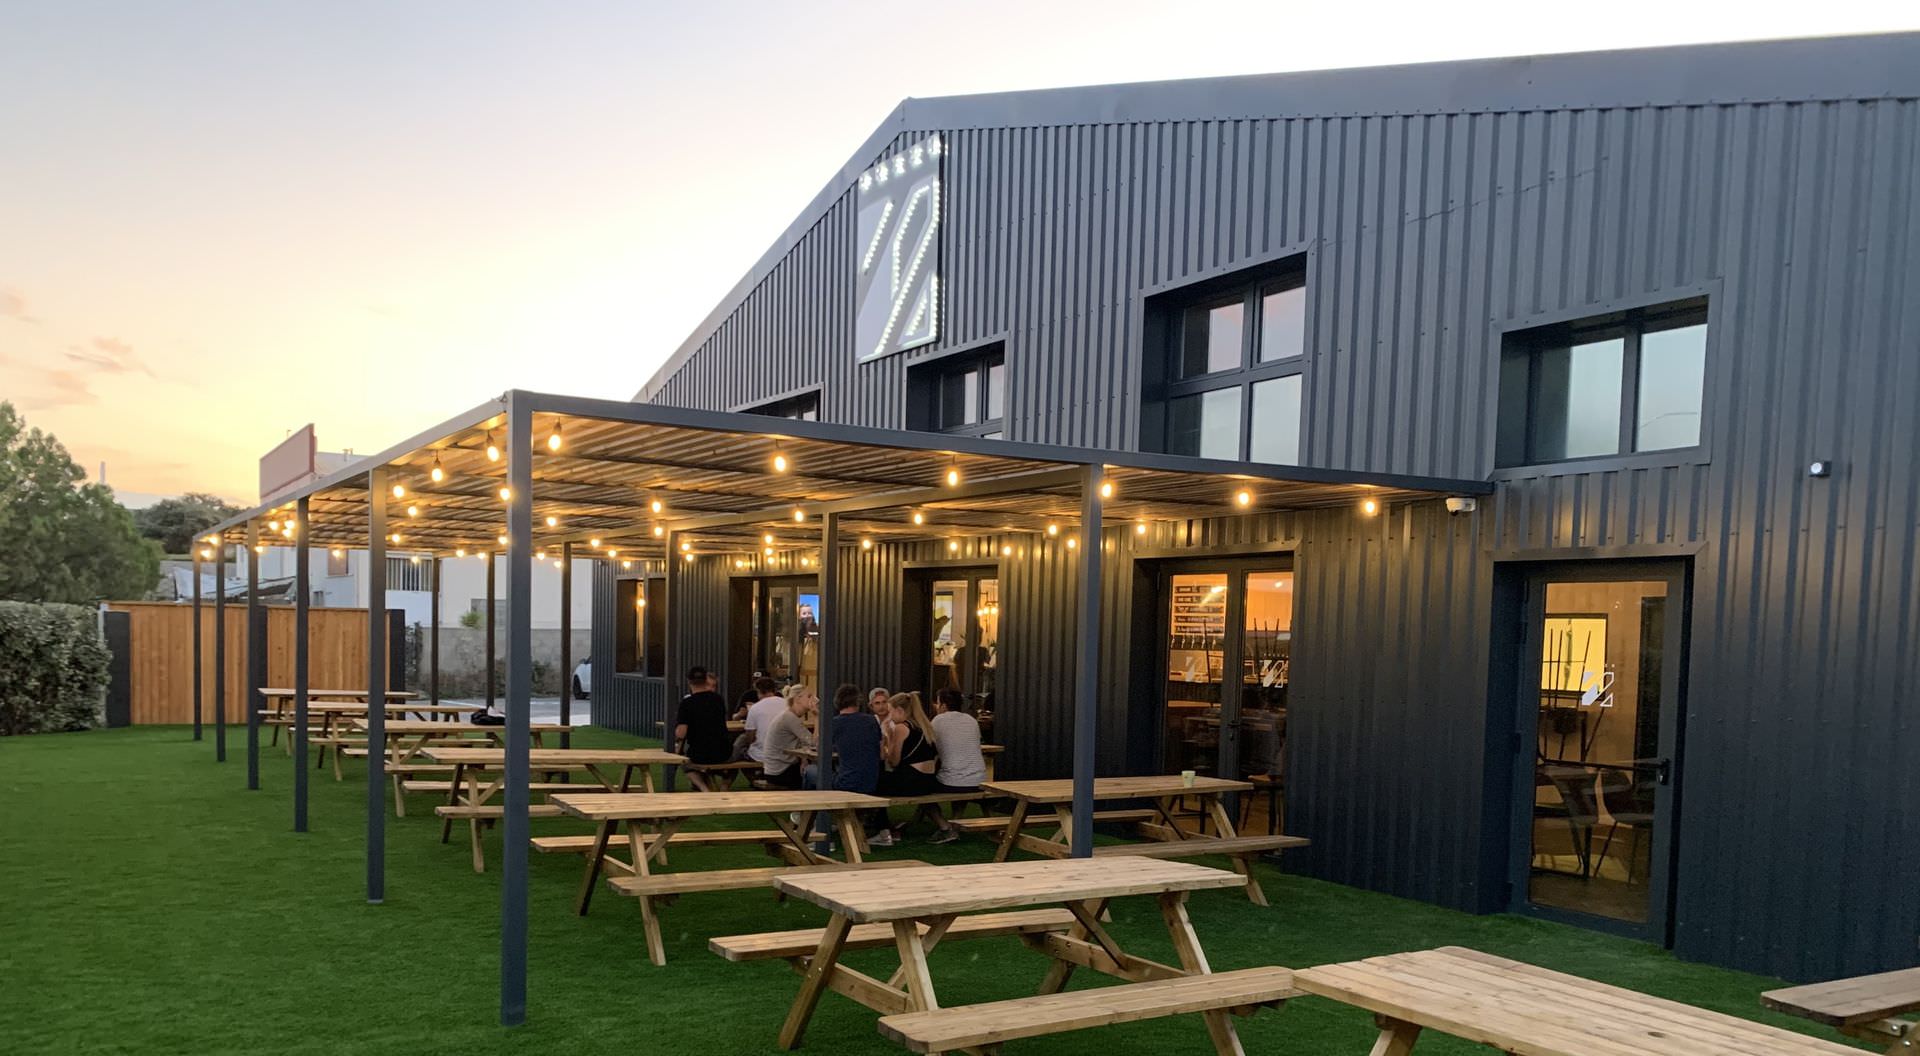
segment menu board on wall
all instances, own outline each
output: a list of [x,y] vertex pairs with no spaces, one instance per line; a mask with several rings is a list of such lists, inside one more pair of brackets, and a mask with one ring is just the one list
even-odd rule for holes
[[1171,634],[1176,637],[1201,637],[1215,640],[1225,634],[1226,592],[1223,584],[1211,584],[1204,582],[1182,582],[1175,580],[1171,603]]

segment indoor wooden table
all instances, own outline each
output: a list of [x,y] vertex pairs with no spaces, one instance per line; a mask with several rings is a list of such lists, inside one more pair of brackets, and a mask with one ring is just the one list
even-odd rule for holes
[[1460,947],[1448,947],[1295,970],[1294,983],[1299,989],[1373,1012],[1381,1032],[1371,1052],[1377,1056],[1407,1056],[1425,1028],[1522,1056],[1693,1056],[1737,1053],[1746,1056],[1857,1056],[1861,1050],[1731,1016]]
[[[1147,800],[1159,818],[1158,824],[1142,824],[1141,831],[1160,840],[1160,846],[1122,845],[1094,848],[1095,857],[1135,855],[1189,858],[1209,853],[1228,854],[1243,880],[1250,901],[1260,906],[1269,904],[1252,871],[1251,858],[1266,851],[1306,845],[1306,839],[1286,836],[1240,837],[1220,797],[1229,792],[1250,792],[1254,786],[1246,782],[1206,777],[1195,777],[1191,784],[1178,775],[1097,778],[1093,790],[1093,801]],[[1051,858],[1067,858],[1071,853],[1073,782],[1069,779],[987,782],[982,790],[1016,800],[994,859],[1005,862],[1016,847]],[[1190,833],[1180,827],[1175,816],[1180,799],[1197,798],[1204,815],[1217,830],[1211,835]],[[1030,810],[1037,805],[1053,809],[1059,825],[1051,837],[1045,838],[1023,832]]]
[[[529,774],[582,773],[591,776],[605,792],[626,793],[631,787],[637,770],[643,791],[655,792],[652,765],[684,765],[685,757],[656,749],[557,749],[535,748],[528,751]],[[453,765],[446,804],[450,806],[485,806],[505,787],[506,752],[504,748],[430,745],[419,750],[422,756],[436,763]],[[481,818],[468,819],[475,871],[482,871]],[[450,816],[443,821],[442,843],[447,842],[453,821]],[[582,784],[579,790],[590,791],[590,786]]]
[[[781,1049],[796,1048],[825,989],[833,989],[886,1016],[941,1007],[925,956],[962,914],[1064,905],[1076,923],[1066,933],[1023,936],[1028,945],[1052,960],[1038,990],[1042,995],[1062,991],[1076,967],[1085,967],[1135,982],[1211,972],[1185,906],[1191,891],[1238,887],[1244,882],[1237,874],[1190,863],[1140,859],[1078,859],[909,868],[876,873],[850,872],[781,876],[774,884],[784,894],[816,903],[832,914],[777,1038]],[[1100,920],[1110,899],[1154,895],[1181,964],[1177,967],[1129,954],[1118,944]],[[839,963],[849,933],[857,924],[891,924],[901,964],[893,979],[882,980]],[[1217,1051],[1239,1052],[1239,1044],[1228,1014],[1209,1011],[1204,1018]]]
[[[556,794],[549,800],[564,813],[596,823],[595,843],[588,856],[575,908],[584,915],[588,910],[610,839],[619,826],[626,829],[633,870],[632,880],[641,881],[657,877],[652,864],[663,857],[675,835],[688,819],[764,815],[772,821],[801,865],[860,865],[866,840],[856,812],[886,807],[886,799],[828,789],[760,792]],[[846,859],[844,864],[814,850],[809,838],[815,814],[831,814]],[[666,960],[652,895],[639,895],[650,960],[658,966]],[[767,870],[751,870],[759,887],[772,877]],[[734,870],[744,877],[749,870]],[[790,815],[800,815],[797,824]]]

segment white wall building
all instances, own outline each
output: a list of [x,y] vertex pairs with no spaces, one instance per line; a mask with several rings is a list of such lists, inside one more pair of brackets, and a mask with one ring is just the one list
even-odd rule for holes
[[[312,605],[334,607],[365,607],[367,599],[366,564],[369,556],[365,550],[331,550],[315,548],[308,557]],[[431,611],[430,558],[403,553],[388,555],[386,607],[404,611],[407,625],[428,623]],[[472,555],[464,558],[442,558],[441,626],[457,626],[466,612],[484,612],[486,593],[486,561]],[[532,626],[539,629],[560,627],[561,572],[555,560],[534,563],[532,571]],[[575,630],[590,629],[592,613],[592,560],[574,559],[572,625]],[[293,547],[269,547],[259,560],[262,581],[293,577],[296,567]],[[504,566],[496,572],[497,619],[504,623],[507,579]],[[245,580],[248,555],[243,547],[236,547],[236,562],[229,570],[229,582]]]

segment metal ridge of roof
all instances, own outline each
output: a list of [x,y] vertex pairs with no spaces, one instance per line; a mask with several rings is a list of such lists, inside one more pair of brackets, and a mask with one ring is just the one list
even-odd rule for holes
[[906,132],[1171,120],[1357,116],[1892,98],[1920,98],[1920,32],[1892,33],[1682,45],[1056,88],[901,100],[759,259],[637,391],[633,400],[649,401],[893,141]]
[[1034,470],[1098,464],[1114,468],[1194,474],[1261,482],[1372,486],[1441,495],[1488,495],[1494,490],[1489,481],[1270,465],[1162,454],[1096,449],[774,418],[735,412],[702,410],[518,390],[512,390],[418,433],[409,438],[229,518],[206,531],[224,535],[301,499],[355,484],[373,470],[434,447],[439,442],[466,431],[500,428],[511,403],[524,400],[532,413],[579,419],[762,438],[768,437],[925,453],[968,455],[1035,463]]

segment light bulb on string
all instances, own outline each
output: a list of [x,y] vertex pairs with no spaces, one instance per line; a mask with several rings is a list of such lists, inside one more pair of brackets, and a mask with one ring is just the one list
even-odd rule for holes
[[439,455],[436,453],[430,472],[430,479],[435,483],[441,483],[445,478],[445,472],[441,464]]
[[550,451],[557,451],[561,450],[563,443],[561,429],[561,425],[556,421],[547,439],[547,446]]
[[651,512],[657,515],[664,511],[664,502],[660,499],[656,497],[651,500],[650,505]]
[[558,527],[559,523],[558,517],[554,515],[548,515],[545,520],[548,527],[553,528]]
[[486,455],[489,461],[498,462],[502,456],[500,450],[494,439],[492,432],[489,430],[486,435]]

